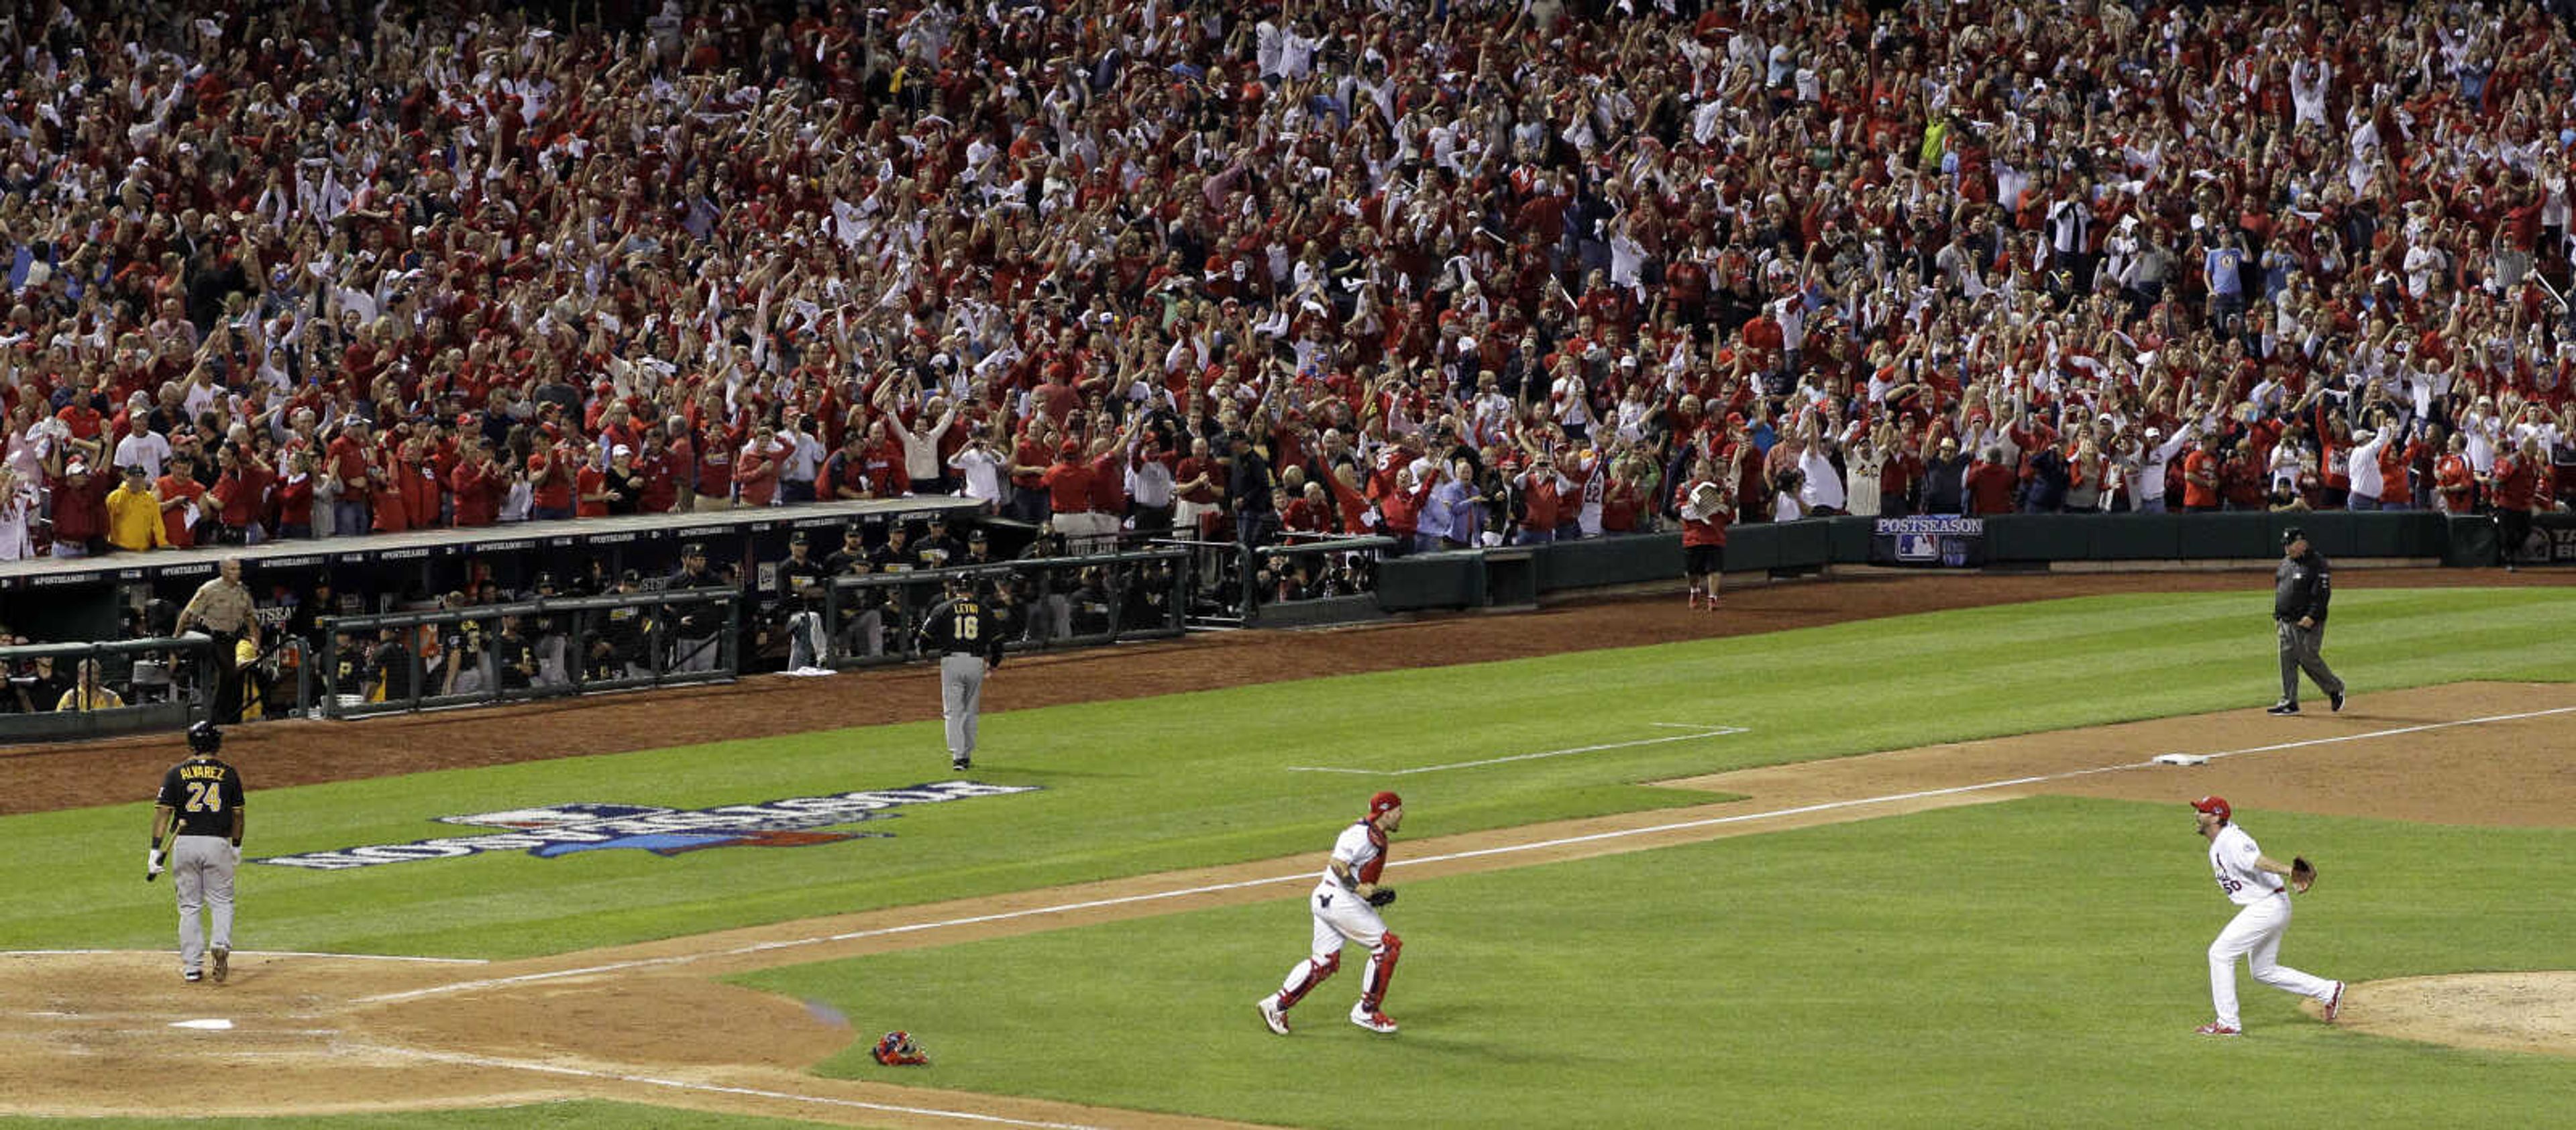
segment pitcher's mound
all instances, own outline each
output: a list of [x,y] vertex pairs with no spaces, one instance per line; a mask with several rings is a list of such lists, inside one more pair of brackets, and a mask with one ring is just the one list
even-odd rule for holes
[[2445,975],[2370,982],[2347,991],[2340,1024],[2366,1033],[2471,1048],[2576,1056],[2576,970]]

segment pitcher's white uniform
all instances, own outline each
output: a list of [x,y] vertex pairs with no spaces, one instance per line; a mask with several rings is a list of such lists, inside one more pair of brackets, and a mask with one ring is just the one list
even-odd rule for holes
[[2247,958],[2256,981],[2330,1004],[2337,1000],[2341,985],[2276,963],[2281,938],[2292,917],[2291,898],[2280,877],[2256,867],[2263,853],[2250,835],[2230,821],[2210,838],[2208,856],[2220,891],[2241,909],[2208,949],[2211,988],[2217,1025],[2232,1030],[2241,1029],[2234,965],[2239,957]]

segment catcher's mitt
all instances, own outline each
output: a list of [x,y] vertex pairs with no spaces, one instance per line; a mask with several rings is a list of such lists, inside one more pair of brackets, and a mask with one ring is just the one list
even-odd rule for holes
[[2318,876],[2317,869],[2303,857],[2294,857],[2290,878],[2291,888],[2298,893],[2305,893],[2314,885]]
[[1390,887],[1379,887],[1367,896],[1366,900],[1372,907],[1384,907],[1390,905],[1396,900],[1397,894],[1396,890]]

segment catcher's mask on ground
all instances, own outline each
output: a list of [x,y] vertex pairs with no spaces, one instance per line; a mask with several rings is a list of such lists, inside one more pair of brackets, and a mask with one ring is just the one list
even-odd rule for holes
[[927,1057],[913,1041],[907,1031],[897,1030],[888,1033],[877,1042],[872,1054],[878,1062],[885,1065],[925,1065],[929,1062]]

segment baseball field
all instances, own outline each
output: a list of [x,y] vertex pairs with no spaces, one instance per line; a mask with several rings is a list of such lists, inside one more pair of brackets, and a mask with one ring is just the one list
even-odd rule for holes
[[[1298,634],[1238,634],[1014,662],[996,675],[974,770],[947,770],[931,683],[917,669],[434,718],[243,727],[226,751],[250,784],[250,830],[230,983],[179,981],[168,889],[139,882],[148,793],[177,741],[0,754],[0,1126],[501,1127],[1899,1126],[2552,1125],[2576,1108],[2576,772],[2576,598],[2548,578],[2468,588],[2457,574],[2347,571],[2324,653],[2355,690],[2348,709],[2281,719],[2262,577],[1911,579],[1754,588],[1712,617],[1667,598]],[[1387,921],[1406,941],[1385,1007],[1403,1030],[1379,1035],[1346,1023],[1361,954],[1271,1035],[1252,1008],[1307,948],[1306,894],[1333,838],[1378,788],[1404,794]],[[2298,902],[2281,961],[2352,985],[2341,1019],[2243,978],[2245,1035],[2212,1039],[2204,950],[2228,917],[2185,801],[2220,792],[2269,854],[2316,859],[2325,879]],[[928,1067],[880,1067],[866,1049],[900,1027],[930,1051]]]

